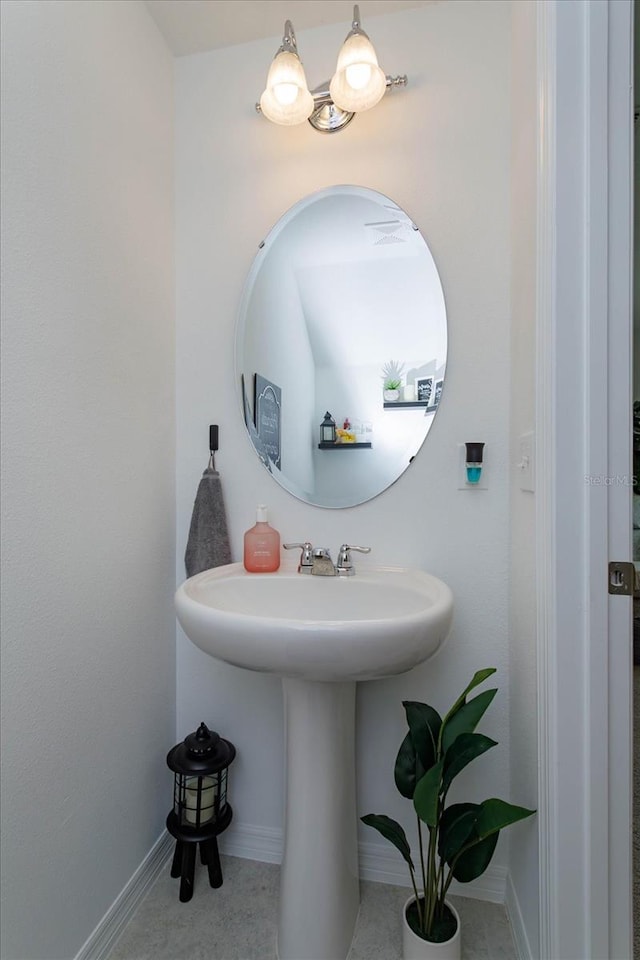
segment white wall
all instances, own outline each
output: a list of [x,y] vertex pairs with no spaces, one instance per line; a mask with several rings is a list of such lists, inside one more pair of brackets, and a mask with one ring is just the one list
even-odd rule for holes
[[[509,677],[510,703],[511,793],[512,801],[531,808],[537,807],[537,755],[536,570],[535,546],[536,534],[535,494],[521,489],[520,458],[520,437],[535,427],[536,285],[536,188],[537,160],[536,5],[534,0],[521,0],[512,7],[512,83],[511,88],[512,144],[511,212],[512,287],[511,392],[510,402],[511,468],[511,541],[509,633],[510,638]],[[537,819],[531,818],[512,834],[510,864],[511,878],[521,913],[531,956],[539,956],[539,919]]]
[[[224,487],[234,559],[241,559],[242,533],[253,523],[255,503],[265,501],[284,540],[308,539],[335,549],[344,540],[373,546],[372,560],[411,564],[433,571],[453,586],[456,618],[449,642],[434,660],[402,677],[363,685],[359,691],[358,774],[359,810],[400,816],[411,830],[414,818],[393,785],[393,761],[403,734],[402,698],[423,699],[446,710],[476,669],[496,665],[500,692],[482,728],[501,745],[460,776],[460,797],[509,796],[508,629],[509,521],[509,85],[510,5],[497,0],[463,0],[368,20],[367,25],[385,71],[409,73],[409,84],[335,136],[321,136],[306,125],[289,129],[273,126],[253,112],[279,38],[181,59],[176,68],[177,249],[178,579],[184,578],[183,555],[194,494],[207,458],[207,424],[221,424],[218,463]],[[399,203],[421,228],[440,271],[448,313],[450,335],[447,380],[441,408],[426,443],[409,470],[385,494],[355,509],[330,511],[302,504],[278,487],[259,464],[246,437],[236,399],[233,366],[234,323],[243,284],[259,242],[285,210],[306,194],[335,183],[356,183],[379,190]],[[238,746],[229,795],[237,815],[230,834],[244,824],[277,832],[282,826],[282,707],[279,680],[215,663],[180,634],[178,638],[178,733],[182,737],[203,718]],[[298,43],[310,83],[321,81],[332,68],[345,28],[340,26],[299,32]],[[492,484],[487,491],[458,491],[458,442],[484,440]],[[501,841],[494,863],[506,864],[506,843]],[[372,844],[376,836],[362,828],[361,837]]]
[[2,956],[10,960],[55,960],[74,956],[160,834],[172,795],[164,754],[174,741],[174,620],[172,600],[174,560],[174,369],[172,216],[172,63],[161,38],[141,2],[5,1],[2,6],[3,395],[2,714]]

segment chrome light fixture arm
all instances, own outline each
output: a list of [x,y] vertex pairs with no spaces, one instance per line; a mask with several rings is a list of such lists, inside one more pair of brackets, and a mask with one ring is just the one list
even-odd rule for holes
[[294,53],[298,57],[297,43],[293,26],[291,20],[286,20],[285,23],[282,43],[277,52],[276,57],[279,53],[286,52]]
[[[351,121],[356,114],[339,108],[332,100],[329,88],[331,83],[328,80],[311,91],[314,101],[314,109],[308,121],[314,129],[324,133],[332,133],[342,129]],[[393,77],[387,74],[386,79],[386,91],[398,86],[403,86],[407,84],[407,75]]]

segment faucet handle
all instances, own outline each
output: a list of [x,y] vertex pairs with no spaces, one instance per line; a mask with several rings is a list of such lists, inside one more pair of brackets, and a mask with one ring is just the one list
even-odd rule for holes
[[339,551],[336,567],[338,575],[347,576],[354,575],[355,569],[351,560],[350,553],[352,550],[363,553],[367,553],[371,552],[371,548],[354,545],[342,544]]
[[309,573],[313,565],[313,545],[308,541],[301,543],[286,543],[282,545],[286,549],[290,549],[301,548],[301,553],[298,568],[298,573]]

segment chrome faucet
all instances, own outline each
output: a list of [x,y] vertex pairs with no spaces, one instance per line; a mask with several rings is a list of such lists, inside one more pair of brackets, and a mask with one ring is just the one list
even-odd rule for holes
[[331,558],[329,548],[317,548],[313,550],[313,564],[311,574],[317,576],[336,576],[336,569]]
[[301,548],[301,554],[298,566],[298,573],[309,574],[312,572],[313,564],[313,545],[308,541],[301,543],[286,543],[282,546],[287,549]]
[[355,568],[351,559],[350,551],[354,550],[358,552],[365,553],[370,553],[372,548],[345,544],[341,545],[336,566],[336,573],[338,576],[345,577],[353,576],[355,573]]
[[340,547],[337,563],[334,565],[328,548],[314,548],[308,540],[302,543],[289,543],[283,544],[285,549],[291,549],[298,548],[302,550],[298,567],[298,573],[320,576],[331,576],[348,577],[355,575],[355,569],[349,552],[353,550],[363,553],[369,553],[372,548],[345,544]]

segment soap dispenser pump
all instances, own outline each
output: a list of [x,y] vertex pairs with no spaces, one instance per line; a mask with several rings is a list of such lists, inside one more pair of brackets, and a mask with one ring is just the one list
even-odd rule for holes
[[280,564],[280,534],[266,522],[268,515],[266,506],[261,504],[257,506],[256,519],[256,524],[244,534],[244,566],[247,571],[253,573],[265,573],[278,571]]

